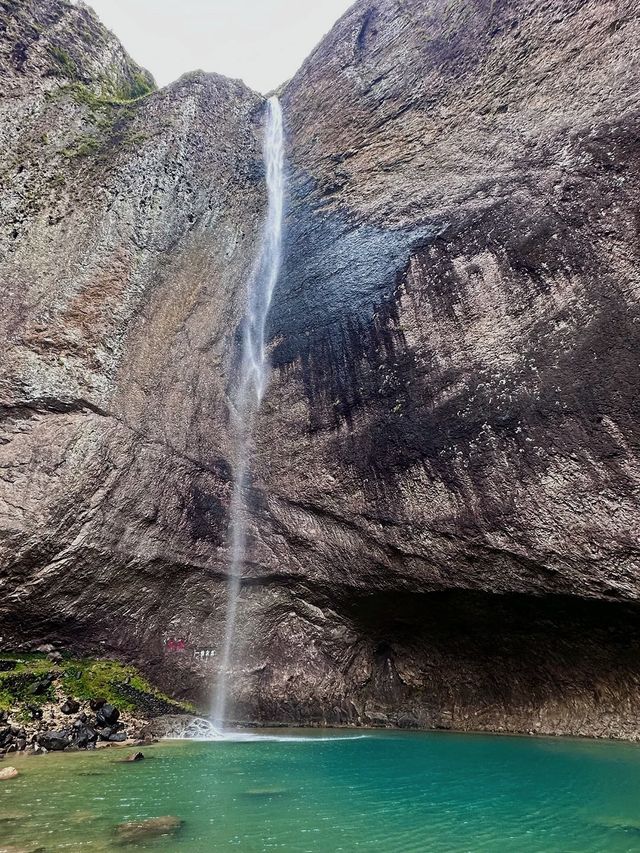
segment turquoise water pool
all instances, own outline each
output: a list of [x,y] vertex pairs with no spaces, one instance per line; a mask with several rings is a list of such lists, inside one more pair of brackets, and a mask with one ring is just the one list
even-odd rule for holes
[[123,763],[128,752],[117,750],[11,759],[21,776],[0,784],[0,846],[41,847],[46,851],[122,851],[113,829],[120,822],[166,815],[180,817],[185,823],[175,836],[129,845],[125,848],[223,853],[227,851],[383,851],[389,853],[484,851],[542,852],[640,851],[640,747],[621,743],[437,733],[381,732],[355,738],[350,733],[295,733],[293,739],[226,742],[172,742],[145,748],[144,762]]

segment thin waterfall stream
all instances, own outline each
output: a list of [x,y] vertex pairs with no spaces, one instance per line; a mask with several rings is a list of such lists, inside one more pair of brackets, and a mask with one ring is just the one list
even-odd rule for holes
[[235,441],[235,455],[233,469],[233,488],[230,508],[229,539],[231,547],[231,562],[228,576],[226,621],[212,713],[214,725],[220,732],[224,728],[229,682],[229,671],[233,650],[238,603],[247,539],[247,507],[245,494],[249,476],[254,419],[259,409],[267,382],[268,360],[265,348],[266,321],[274,289],[279,275],[282,257],[282,237],[284,194],[284,136],[282,112],[278,98],[274,96],[267,101],[264,153],[268,199],[268,208],[263,230],[260,250],[249,280],[247,313],[244,322],[240,363],[235,391],[231,400],[232,428]]

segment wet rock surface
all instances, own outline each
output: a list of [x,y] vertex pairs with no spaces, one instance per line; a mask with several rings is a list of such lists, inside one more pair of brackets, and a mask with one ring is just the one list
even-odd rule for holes
[[178,831],[183,824],[182,820],[173,816],[163,816],[161,817],[151,818],[144,820],[128,822],[119,824],[116,828],[116,835],[119,840],[124,843],[142,843],[146,840],[172,835]]
[[[637,342],[639,277],[639,12],[630,1],[356,2],[281,93],[288,135],[287,247],[269,325],[274,374],[256,427],[248,556],[241,597],[233,689],[238,720],[552,732],[638,737],[640,682]],[[104,649],[135,658],[177,695],[209,693],[224,620],[231,469],[227,406],[244,295],[265,206],[259,132],[264,100],[235,81],[196,73],[159,92],[88,10],[50,0],[2,5],[0,226],[1,332],[8,344],[0,378],[0,619],[7,644],[61,642],[80,650]]]

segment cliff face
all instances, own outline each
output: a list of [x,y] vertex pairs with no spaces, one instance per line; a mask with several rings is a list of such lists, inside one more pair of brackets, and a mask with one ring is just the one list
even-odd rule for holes
[[[370,0],[352,7],[282,92],[289,148],[286,257],[269,319],[273,378],[256,428],[250,545],[242,593],[233,686],[238,718],[441,726],[637,736],[640,681],[638,658],[638,370],[639,13],[629,1],[473,2]],[[21,3],[0,2],[3,158],[0,251],[3,335],[0,520],[3,574],[0,615],[7,644],[57,636],[79,648],[102,646],[140,660],[175,688],[208,690],[212,666],[166,650],[167,636],[185,636],[191,649],[217,648],[224,615],[230,482],[227,395],[233,376],[233,346],[265,205],[260,140],[263,100],[238,83],[197,73],[158,93],[89,11],[57,1]]]
[[224,556],[220,552],[229,482],[226,448],[226,372],[264,207],[260,138],[262,98],[236,82],[197,72],[158,92],[89,10],[57,1],[2,3],[2,183],[0,269],[4,349],[0,387],[2,479],[0,518],[2,556],[1,629],[5,643],[55,636],[82,648],[104,645],[153,662],[163,647],[163,638],[207,621],[224,603]]
[[[319,706],[354,704],[376,718],[389,712],[436,725],[598,732],[635,729],[638,670],[631,661],[637,641],[639,482],[637,377],[639,269],[638,10],[631,2],[384,2],[356,3],[283,91],[290,146],[288,252],[271,319],[275,375],[265,416],[261,475],[275,530],[295,547],[279,556],[296,578],[290,620],[301,640],[294,667],[301,702],[314,695],[318,672],[329,675],[319,689]],[[286,695],[276,665],[265,681]]]

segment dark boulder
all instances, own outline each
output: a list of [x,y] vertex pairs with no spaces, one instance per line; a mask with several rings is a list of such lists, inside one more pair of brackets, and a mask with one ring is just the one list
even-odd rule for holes
[[40,696],[46,694],[52,686],[54,679],[54,673],[48,673],[37,679],[29,686],[27,693]]
[[41,747],[49,751],[61,751],[65,749],[71,744],[72,740],[70,734],[66,729],[61,731],[50,731],[38,734],[38,742]]
[[118,732],[113,734],[109,737],[109,742],[123,742],[127,740],[126,733],[122,732]]
[[133,753],[124,760],[127,762],[136,762],[140,761],[144,759],[144,754],[141,752],[136,752],[134,753]]
[[106,699],[99,697],[89,700],[89,704],[92,711],[95,712],[99,711],[106,703]]
[[72,744],[79,748],[87,748],[91,744],[95,743],[98,737],[98,734],[96,730],[90,726],[85,725],[78,728],[74,729]]
[[61,712],[66,715],[74,714],[78,712],[80,708],[80,703],[74,699],[69,696],[64,703],[61,708]]
[[99,726],[102,725],[112,725],[116,724],[121,713],[113,705],[106,703],[101,706],[96,715],[96,720]]
[[113,728],[106,726],[104,727],[97,727],[97,733],[101,740],[107,740],[116,732]]

